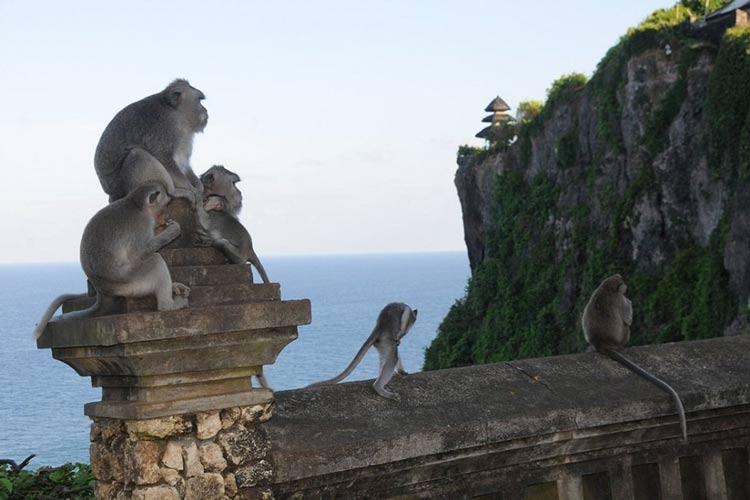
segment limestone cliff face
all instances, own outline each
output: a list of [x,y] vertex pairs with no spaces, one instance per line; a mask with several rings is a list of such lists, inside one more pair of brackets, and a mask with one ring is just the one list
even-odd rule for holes
[[[720,48],[700,42],[668,51],[659,46],[628,57],[607,76],[603,67],[588,84],[548,111],[544,120],[505,150],[488,156],[469,154],[459,157],[455,183],[462,206],[466,244],[473,275],[466,297],[455,305],[427,353],[425,367],[432,368],[479,363],[524,356],[575,351],[584,346],[578,321],[584,304],[594,287],[609,274],[620,271],[629,283],[639,323],[632,341],[639,343],[709,337],[743,330],[750,287],[750,185],[746,177],[710,164],[711,120],[718,120],[711,87]],[[724,166],[737,155],[725,154]]]

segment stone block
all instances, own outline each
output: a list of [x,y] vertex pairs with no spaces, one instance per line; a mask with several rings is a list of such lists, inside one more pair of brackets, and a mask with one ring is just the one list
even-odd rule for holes
[[179,482],[180,478],[180,474],[176,469],[165,467],[160,469],[161,476],[164,481],[171,486],[175,486]]
[[233,408],[228,408],[221,411],[220,416],[222,423],[222,429],[226,430],[233,426],[240,418],[242,413],[241,409],[238,407],[231,407]]
[[224,498],[225,492],[224,480],[220,473],[206,473],[186,480],[186,486],[184,500],[219,500]]
[[171,486],[162,485],[160,486],[156,486],[134,489],[132,493],[132,500],[180,500],[180,496],[177,490]]
[[238,492],[238,488],[235,477],[233,473],[224,473],[225,491],[226,495],[230,497],[234,497]]
[[200,459],[205,471],[212,472],[221,472],[227,468],[227,462],[224,458],[222,448],[217,444],[213,442],[200,443],[199,448]]
[[141,485],[157,484],[162,478],[159,465],[161,450],[160,443],[153,441],[139,441],[135,443],[129,443],[128,450],[126,451],[128,459],[125,471],[125,482]]
[[196,415],[197,435],[198,439],[209,439],[214,437],[222,427],[219,411],[199,413]]
[[177,441],[169,441],[166,446],[162,458],[162,463],[167,467],[179,471],[183,470],[182,448]]
[[200,459],[200,455],[196,444],[194,440],[181,442],[183,458],[185,469],[185,476],[188,478],[200,475],[204,473],[204,469]]
[[235,479],[239,488],[241,489],[255,486],[271,480],[273,476],[273,467],[267,460],[260,460],[259,462],[239,467],[234,471]]
[[165,437],[183,435],[192,431],[193,426],[192,422],[188,417],[177,415],[168,416],[143,420],[131,420],[126,422],[127,431],[131,439],[160,439]]
[[232,464],[239,465],[260,459],[265,457],[270,447],[265,434],[256,429],[251,427],[246,429],[242,428],[234,428],[220,433],[217,442],[222,446],[225,455]]

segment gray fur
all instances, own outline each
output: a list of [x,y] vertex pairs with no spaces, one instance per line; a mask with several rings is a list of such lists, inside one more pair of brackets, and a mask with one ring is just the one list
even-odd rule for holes
[[[96,291],[97,297],[95,304],[86,310],[65,314],[60,319],[81,318],[108,313],[114,297],[139,297],[152,295],[156,297],[158,311],[187,307],[188,286],[173,282],[164,259],[156,252],[181,234],[177,223],[166,218],[165,210],[170,199],[165,192],[164,187],[157,184],[146,184],[134,190],[125,197],[111,203],[95,214],[84,229],[80,247],[80,260],[82,268]],[[34,338],[39,338],[53,314],[64,301],[77,297],[72,295],[63,295],[53,301],[43,315],[34,332]]]
[[627,287],[619,273],[605,279],[594,292],[586,306],[582,318],[582,325],[586,341],[599,352],[613,359],[666,392],[672,397],[678,410],[683,441],[688,442],[686,418],[683,405],[678,394],[670,385],[648,372],[620,353],[629,340],[633,316],[633,311],[631,302],[625,295]]
[[110,202],[124,197],[137,186],[150,182],[157,182],[165,186],[169,195],[188,198],[194,203],[200,201],[201,184],[189,164],[194,134],[203,131],[207,123],[208,114],[201,102],[205,97],[201,91],[191,86],[186,80],[177,79],[160,92],[144,98],[127,106],[115,115],[103,132],[96,149],[94,161],[97,174],[104,191],[110,195]]
[[208,214],[210,222],[209,235],[212,245],[220,249],[230,261],[236,264],[243,264],[250,262],[258,271],[264,283],[269,283],[269,278],[259,258],[254,250],[250,234],[237,218],[242,207],[242,194],[235,184],[241,180],[238,175],[221,166],[215,165],[201,175],[201,181],[204,185],[205,202],[204,207]]
[[385,388],[395,373],[407,375],[397,350],[401,340],[416,322],[418,310],[410,308],[406,303],[390,303],[383,308],[379,314],[374,329],[345,370],[334,378],[313,384],[307,387],[313,387],[338,383],[349,375],[361,361],[369,348],[374,346],[378,350],[380,361],[379,374],[373,385],[374,390],[382,397],[390,399],[398,399],[398,395]]

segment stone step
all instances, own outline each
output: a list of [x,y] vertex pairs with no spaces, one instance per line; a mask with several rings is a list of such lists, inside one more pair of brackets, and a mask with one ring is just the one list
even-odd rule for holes
[[[191,287],[189,302],[190,307],[202,307],[231,304],[237,304],[257,301],[280,300],[280,287],[278,283],[262,284],[240,283],[223,285],[195,286]],[[140,298],[124,298],[119,300],[113,313],[118,314],[141,312],[156,311],[156,301],[154,296]],[[65,302],[62,309],[64,313],[84,309],[94,304],[94,297],[86,297]]]
[[56,347],[54,348],[81,346],[102,346],[164,339],[190,337],[219,333],[282,327],[309,324],[311,320],[311,305],[308,299],[282,301],[276,300],[205,307],[189,307],[181,310],[144,312],[79,319],[63,320],[57,319],[49,322],[44,332],[37,342],[39,348]]
[[159,251],[169,267],[182,266],[215,265],[228,264],[229,262],[223,254],[218,249],[211,247],[194,247],[192,248],[165,248]]
[[224,265],[177,266],[170,269],[173,282],[181,283],[190,287],[195,286],[233,284],[252,283],[252,276],[247,265],[224,264]]

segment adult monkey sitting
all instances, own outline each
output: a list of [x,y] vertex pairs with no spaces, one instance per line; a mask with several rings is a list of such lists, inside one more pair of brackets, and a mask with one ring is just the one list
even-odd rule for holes
[[111,202],[124,197],[135,188],[152,181],[164,185],[169,196],[187,198],[199,212],[204,212],[202,206],[202,184],[190,166],[194,134],[204,131],[208,118],[208,112],[201,102],[206,97],[201,91],[191,86],[187,80],[177,79],[160,92],[144,98],[127,106],[117,113],[104,130],[97,146],[94,159],[95,169],[103,189],[109,196]]
[[[180,225],[167,217],[166,208],[170,200],[163,187],[157,184],[149,183],[135,189],[125,197],[104,207],[92,217],[83,232],[80,248],[80,260],[82,268],[96,291],[96,303],[87,309],[64,314],[60,320],[77,319],[112,313],[115,297],[140,297],[152,295],[156,298],[158,311],[187,308],[190,289],[183,284],[173,282],[168,267],[157,251],[180,235]],[[54,299],[43,315],[34,331],[34,339],[39,338],[57,309],[67,300],[84,297],[88,294],[65,294]]]

